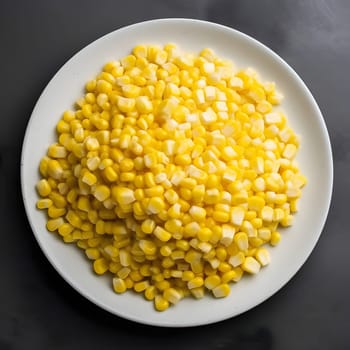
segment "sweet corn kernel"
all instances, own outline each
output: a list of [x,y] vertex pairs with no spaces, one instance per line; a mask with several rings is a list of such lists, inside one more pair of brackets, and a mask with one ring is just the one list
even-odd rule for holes
[[144,293],[145,298],[148,300],[154,300],[155,296],[156,298],[157,292],[156,287],[151,285],[147,287]]
[[193,280],[188,281],[187,285],[188,289],[191,289],[201,287],[204,283],[203,278],[201,277],[196,277],[192,279]]
[[116,187],[112,187],[112,195],[115,200],[121,205],[125,205],[133,203],[135,200],[135,198],[134,191],[130,189],[125,187],[115,186]]
[[281,239],[281,236],[279,232],[275,231],[271,233],[270,243],[273,247],[274,246],[278,245]]
[[170,233],[162,228],[163,227],[158,226],[154,229],[153,233],[160,241],[165,242],[169,241],[171,237],[171,233]]
[[213,292],[214,297],[219,298],[225,297],[229,295],[230,293],[230,288],[228,284],[226,283],[222,284],[221,284],[216,287],[212,289],[212,294]]
[[155,221],[154,221],[150,219],[145,219],[147,220],[144,220],[141,226],[142,231],[147,234],[151,234],[155,228],[156,224]]
[[259,263],[255,258],[249,256],[247,257],[246,257],[242,265],[242,269],[247,272],[251,274],[255,274],[259,272],[260,268],[260,264]]
[[52,200],[48,198],[44,198],[46,199],[42,199],[38,200],[36,204],[38,209],[47,209],[51,207],[52,205]]
[[109,267],[108,262],[105,258],[100,258],[96,260],[95,260],[93,264],[94,271],[99,275],[103,274],[107,272]]
[[115,292],[120,294],[125,292],[127,289],[127,288],[126,284],[124,280],[120,278],[113,278],[113,287]]
[[230,270],[224,273],[223,274],[221,279],[223,283],[228,283],[232,281],[233,281],[236,276],[236,272],[234,270]]
[[38,192],[41,197],[47,197],[51,192],[51,188],[47,180],[46,179],[42,179],[37,183],[36,187]]
[[169,307],[169,303],[164,297],[160,295],[156,295],[154,299],[154,304],[157,311],[164,311]]
[[181,293],[177,290],[173,288],[168,288],[164,290],[163,294],[163,298],[169,302],[173,304],[177,304],[178,302],[182,297]]
[[255,256],[257,260],[260,264],[261,266],[265,266],[269,264],[271,260],[270,255],[267,249],[263,248],[259,248],[256,252]]
[[234,240],[236,244],[241,251],[244,251],[248,249],[249,245],[247,234],[243,232],[239,232],[234,236]]
[[207,289],[212,290],[218,286],[221,282],[221,278],[217,275],[211,275],[213,276],[209,276],[205,279],[204,284]]

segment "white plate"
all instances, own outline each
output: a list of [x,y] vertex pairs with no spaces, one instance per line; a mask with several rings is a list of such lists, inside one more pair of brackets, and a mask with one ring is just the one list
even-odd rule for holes
[[[290,280],[306,260],[313,249],[321,233],[329,208],[332,190],[333,172],[331,148],[327,130],[319,108],[308,89],[296,73],[277,55],[265,46],[248,36],[230,28],[215,24],[196,20],[184,19],[162,19],[140,23],[123,28],[104,36],[83,49],[66,63],[53,78],[44,90],[35,107],[28,125],[23,145],[21,168],[21,178],[23,198],[28,218],[37,241],[50,262],[66,281],[81,294],[99,306],[112,313],[131,320],[147,324],[162,326],[193,326],[212,323],[229,318],[251,309],[271,296]],[[219,57],[225,57],[234,61],[238,67],[253,67],[259,72],[263,80],[275,81],[279,89],[285,96],[282,107],[287,114],[290,124],[297,133],[301,135],[302,145],[298,155],[298,159],[302,172],[308,177],[308,185],[304,188],[299,212],[295,217],[295,224],[289,229],[284,231],[281,244],[276,248],[270,249],[273,262],[256,276],[243,278],[238,284],[232,286],[231,296],[223,299],[215,299],[209,296],[197,301],[190,298],[183,300],[177,305],[161,313],[154,311],[153,304],[144,300],[142,296],[130,292],[118,296],[112,291],[110,278],[98,277],[92,273],[90,264],[76,247],[63,244],[56,236],[46,231],[45,227],[46,219],[44,213],[35,208],[37,197],[35,185],[39,178],[38,165],[49,144],[53,142],[55,137],[54,128],[63,111],[72,107],[73,102],[82,95],[85,82],[94,77],[100,70],[105,62],[125,56],[138,43],[158,43],[162,44],[173,41],[187,51],[196,52],[206,47],[213,48]]]

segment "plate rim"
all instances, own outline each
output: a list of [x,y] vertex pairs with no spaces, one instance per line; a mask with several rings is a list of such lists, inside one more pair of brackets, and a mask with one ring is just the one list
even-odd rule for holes
[[[101,36],[82,48],[66,60],[55,73],[43,89],[36,102],[26,126],[22,145],[20,163],[20,174],[21,190],[26,216],[35,239],[46,258],[54,268],[59,275],[76,291],[82,296],[97,306],[112,314],[130,321],[153,326],[178,328],[183,327],[194,327],[211,324],[230,319],[253,309],[270,298],[284,287],[292,279],[305,263],[315,248],[324,229],[328,217],[331,204],[334,186],[334,166],[331,142],[325,120],[315,98],[303,80],[289,63],[267,46],[251,36],[231,27],[213,22],[203,20],[188,18],[159,18],[157,19],[147,20],[121,27],[106,34]],[[29,210],[29,206],[25,191],[24,166],[24,161],[25,149],[28,142],[29,134],[36,110],[57,76],[72,60],[77,58],[83,51],[93,46],[96,42],[104,40],[118,32],[126,31],[147,25],[165,22],[184,22],[196,24],[208,25],[227,32],[229,31],[245,39],[250,41],[273,56],[302,85],[308,96],[308,100],[311,102],[317,113],[323,135],[324,141],[327,146],[327,164],[330,176],[328,180],[327,194],[325,204],[326,209],[321,221],[320,229],[311,250],[305,256],[299,266],[280,287],[275,290],[267,297],[261,298],[253,305],[238,313],[223,317],[218,316],[202,322],[188,322],[184,321],[183,324],[173,323],[175,324],[142,319],[120,313],[102,301],[95,298],[81,288],[77,282],[73,281],[65,274],[64,270],[60,269],[39,238],[39,233],[35,231],[34,221],[31,216]]]

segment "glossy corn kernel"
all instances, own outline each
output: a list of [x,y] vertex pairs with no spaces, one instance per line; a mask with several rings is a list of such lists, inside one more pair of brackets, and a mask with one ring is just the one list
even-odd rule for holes
[[242,265],[242,269],[247,272],[251,274],[255,274],[259,272],[260,268],[260,264],[259,263],[255,258],[249,256],[247,257],[246,257]]
[[212,290],[218,286],[221,282],[221,278],[217,275],[213,275],[209,276],[205,279],[204,284],[207,289]]
[[168,288],[164,290],[163,294],[163,298],[169,302],[173,304],[177,304],[180,300],[182,297],[181,293],[177,290],[173,288]]
[[157,294],[157,292],[156,287],[151,285],[152,286],[148,286],[144,292],[144,295],[147,300],[154,300]]
[[212,292],[215,298],[222,298],[228,296],[230,293],[230,288],[228,284],[224,283],[225,284],[221,284],[212,289]]
[[187,283],[188,290],[189,289],[191,289],[201,287],[204,283],[203,278],[199,277],[196,277],[194,278]]
[[270,255],[267,249],[265,248],[259,248],[256,252],[255,256],[257,260],[260,264],[261,266],[265,266],[269,264],[271,260]]
[[169,306],[169,302],[164,297],[160,295],[156,295],[154,299],[155,310],[156,309],[158,311],[165,311]]
[[38,200],[36,204],[38,209],[47,209],[52,206],[52,200],[48,198],[44,199],[42,199]]
[[95,260],[93,264],[94,271],[99,275],[103,274],[107,272],[109,267],[108,262],[105,258],[100,258],[96,260]]
[[159,226],[158,226],[154,229],[153,233],[160,241],[165,242],[169,241],[171,237],[171,233],[170,233],[161,227]]
[[51,192],[51,188],[47,180],[43,179],[39,181],[36,186],[38,192],[41,197],[45,197],[49,195]]
[[113,287],[115,292],[120,294],[125,292],[127,289],[127,288],[126,284],[124,280],[120,278],[113,278]]

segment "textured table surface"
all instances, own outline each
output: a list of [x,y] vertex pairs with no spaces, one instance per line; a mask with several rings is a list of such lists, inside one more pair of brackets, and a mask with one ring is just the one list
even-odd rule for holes
[[[29,349],[109,349],[117,347],[160,349],[286,349],[350,349],[350,298],[349,249],[350,243],[348,205],[350,194],[350,126],[349,109],[350,77],[350,4],[348,0],[278,0],[216,0],[90,1],[52,1],[36,0],[32,1],[2,1],[0,12],[1,76],[0,181],[1,196],[0,209],[1,227],[0,266],[0,350]],[[44,87],[63,63],[90,42],[113,30],[139,21],[163,17],[189,17],[207,20],[227,25],[247,33],[272,48],[300,74],[317,100],[325,118],[331,138],[334,156],[335,178],[333,198],[328,220],[317,246],[306,263],[293,279],[279,292],[261,305],[238,317],[213,325],[189,329],[162,329],[139,325],[113,316],[101,310],[83,298],[66,283],[49,264],[38,247],[25,216],[20,190],[19,171],[21,146],[26,126],[35,103]]]

